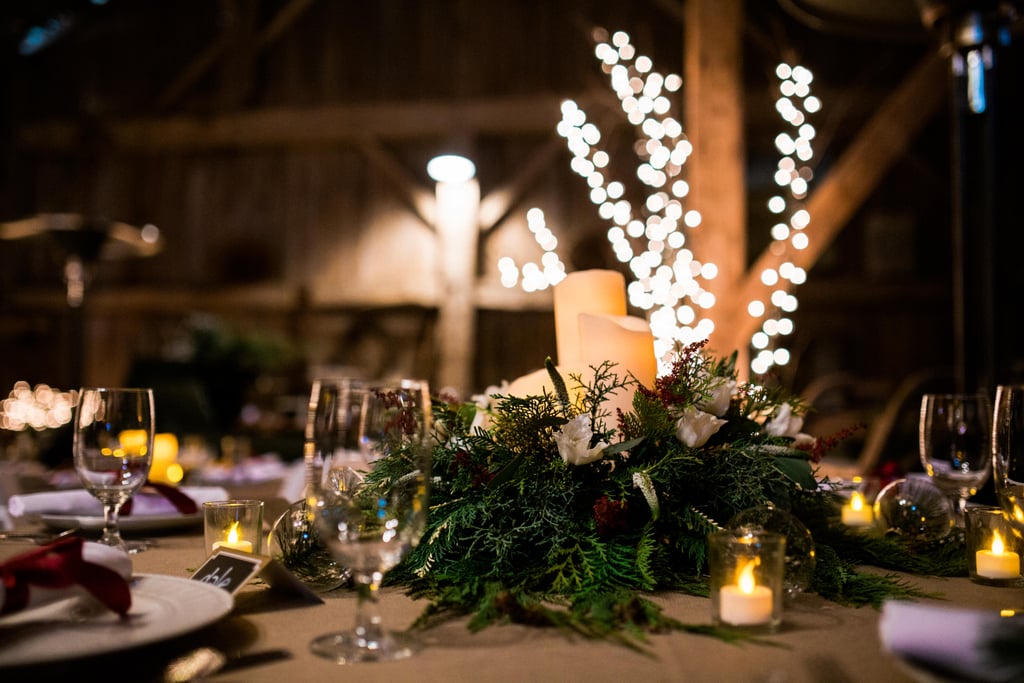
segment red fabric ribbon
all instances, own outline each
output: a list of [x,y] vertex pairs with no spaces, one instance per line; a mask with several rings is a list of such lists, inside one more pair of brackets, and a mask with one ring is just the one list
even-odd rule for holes
[[[149,489],[167,499],[177,509],[179,513],[186,515],[194,514],[198,511],[198,507],[195,501],[190,497],[175,487],[161,483],[148,480],[142,490]],[[132,499],[129,499],[121,508],[120,514],[127,516],[131,514],[132,504]]]
[[22,610],[28,603],[32,586],[57,589],[80,585],[109,609],[123,615],[131,608],[131,594],[127,581],[117,572],[104,566],[85,561],[82,556],[83,538],[69,537],[11,559],[0,565],[0,579],[5,589],[4,601],[0,608],[0,615]]

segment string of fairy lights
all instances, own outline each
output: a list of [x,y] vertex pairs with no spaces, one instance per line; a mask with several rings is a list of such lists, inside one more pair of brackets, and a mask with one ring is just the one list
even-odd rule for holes
[[[779,218],[771,228],[771,252],[784,257],[789,253],[806,249],[809,243],[806,230],[811,218],[804,205],[814,173],[809,163],[813,158],[813,142],[816,132],[808,117],[820,111],[821,101],[811,93],[812,72],[804,66],[780,63],[774,71],[779,83],[775,108],[785,127],[775,138],[775,146],[780,155],[774,179],[780,191],[768,199],[768,210]],[[789,260],[783,260],[778,268],[766,268],[760,275],[761,283],[770,290],[767,300],[755,299],[749,302],[747,309],[751,316],[763,320],[761,328],[751,336],[752,349],[751,371],[762,374],[777,365],[786,365],[790,359],[790,352],[782,338],[793,333],[794,325],[790,316],[798,307],[797,297],[790,290],[806,282],[807,272]]]
[[[609,37],[603,31],[597,35],[595,52],[626,117],[638,132],[634,148],[638,161],[635,174],[642,187],[640,202],[628,199],[626,182],[611,176],[609,152],[601,147],[602,132],[574,100],[563,101],[558,129],[572,155],[570,169],[585,180],[600,217],[610,224],[606,236],[616,258],[627,266],[633,277],[626,289],[631,306],[646,312],[655,341],[656,358],[667,359],[677,343],[687,344],[705,339],[716,329],[712,313],[717,297],[703,286],[719,274],[714,262],[700,261],[686,245],[686,232],[701,225],[701,213],[684,205],[690,187],[680,175],[693,149],[673,111],[671,96],[683,86],[680,75],[656,71],[650,58],[638,53],[627,33],[619,31]],[[813,176],[807,163],[813,156],[811,142],[816,134],[807,117],[820,109],[820,101],[810,94],[811,72],[803,67],[780,64],[776,71],[781,86],[776,108],[787,128],[774,140],[781,156],[775,178],[781,192],[770,199],[768,209],[780,219],[771,229],[771,249],[779,255],[807,247],[806,227],[811,219],[802,204]],[[806,271],[787,260],[777,269],[765,269],[760,279],[771,291],[767,299],[748,302],[748,313],[764,322],[751,338],[752,356],[751,369],[758,374],[790,360],[782,338],[792,333],[793,323],[788,315],[797,309],[797,298],[787,290],[806,281]],[[529,261],[520,268],[510,256],[501,257],[498,264],[502,285],[531,292],[555,285],[565,277],[565,267],[557,253],[558,241],[539,208],[532,208],[527,215],[529,229],[544,253],[539,263]]]
[[72,391],[61,391],[53,388],[46,384],[38,384],[34,388],[24,381],[17,381],[6,399],[0,400],[0,429],[15,431],[22,431],[30,428],[36,431],[56,428],[70,422],[76,399],[76,393]]

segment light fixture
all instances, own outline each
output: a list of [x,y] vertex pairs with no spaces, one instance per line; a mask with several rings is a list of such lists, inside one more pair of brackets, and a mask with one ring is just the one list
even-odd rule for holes
[[469,181],[475,176],[476,168],[474,163],[468,158],[453,154],[445,154],[432,158],[427,165],[427,174],[436,182],[457,183]]

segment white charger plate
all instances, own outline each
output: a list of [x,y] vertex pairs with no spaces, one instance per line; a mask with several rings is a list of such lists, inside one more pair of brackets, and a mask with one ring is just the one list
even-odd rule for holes
[[140,574],[131,579],[132,606],[124,619],[106,609],[96,613],[90,610],[85,618],[76,614],[81,599],[74,597],[0,618],[0,667],[22,666],[62,661],[125,650],[176,637],[214,623],[232,610],[234,603],[232,596],[224,590],[198,581],[164,575]]
[[[192,527],[201,523],[203,519],[202,511],[191,514],[184,514],[123,516],[119,518],[118,526],[121,531],[150,531],[169,530]],[[104,527],[104,517],[100,515],[65,515],[43,514],[39,517],[44,525],[53,530],[80,529],[86,531],[102,531]]]

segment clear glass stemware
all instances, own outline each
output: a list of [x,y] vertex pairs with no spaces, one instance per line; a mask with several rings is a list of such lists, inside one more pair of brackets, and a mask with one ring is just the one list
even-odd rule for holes
[[934,484],[948,496],[953,506],[955,524],[964,526],[963,513],[968,499],[984,484],[991,471],[991,436],[992,410],[989,398],[983,394],[925,394],[922,398],[919,426],[919,447],[921,462]]
[[353,630],[321,636],[311,641],[311,652],[341,663],[396,660],[410,656],[417,649],[414,641],[405,634],[385,629],[379,610],[379,593],[384,574],[398,563],[418,543],[426,524],[431,450],[428,441],[430,437],[431,409],[428,383],[409,379],[387,385],[341,380],[329,392],[329,408],[318,431],[318,451],[323,457],[312,491],[313,507],[316,530],[336,560],[351,571],[358,594],[358,607]]
[[120,535],[118,521],[121,508],[147,480],[152,460],[154,433],[154,404],[151,390],[142,388],[82,388],[79,393],[74,421],[73,436],[74,465],[84,487],[102,503],[104,511],[104,530],[99,542],[131,552],[139,550],[125,542]]
[[1001,385],[997,387],[992,430],[992,457],[994,477],[994,487],[998,500],[1010,523],[1020,534],[1024,535],[1024,385]]

